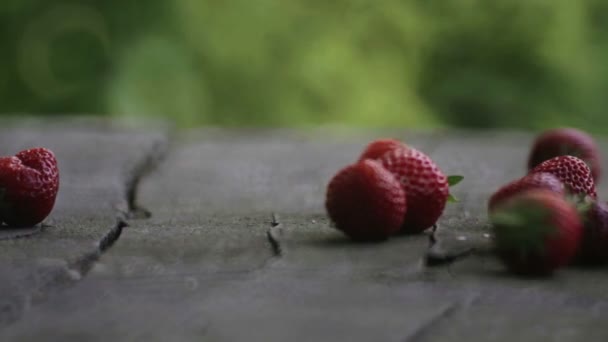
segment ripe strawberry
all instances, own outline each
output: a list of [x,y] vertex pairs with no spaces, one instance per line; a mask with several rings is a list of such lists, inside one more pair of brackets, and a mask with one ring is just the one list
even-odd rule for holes
[[549,173],[555,176],[564,183],[567,192],[573,195],[583,197],[588,196],[594,199],[597,197],[594,180],[591,174],[591,171],[585,162],[577,157],[569,156],[560,156],[547,160],[536,167],[529,173],[535,173],[544,172]]
[[488,211],[490,212],[500,203],[519,193],[533,189],[545,189],[564,196],[564,184],[556,177],[549,173],[540,172],[538,173],[534,173],[512,182],[502,187],[492,195],[488,203]]
[[348,166],[341,170],[333,177],[328,186],[325,205],[329,216],[336,228],[355,240],[368,241],[383,240],[398,231],[402,224],[406,209],[406,196],[400,184],[394,176],[377,162],[369,159]]
[[46,218],[53,208],[58,190],[59,182],[59,175],[55,156],[50,150],[42,148],[35,148],[19,152],[16,156],[0,158],[0,220],[11,226],[18,227],[31,226],[39,223]]
[[541,163],[545,161],[558,156],[567,155],[578,157],[587,163],[591,170],[593,177],[596,182],[600,179],[601,171],[600,155],[598,147],[592,137],[588,134],[582,131],[571,128],[561,128],[546,131],[537,138],[534,143],[529,157],[528,168],[532,169]]
[[372,141],[370,144],[369,143],[362,153],[359,159],[361,161],[367,159],[371,159],[376,160],[380,158],[385,154],[390,151],[399,148],[406,148],[407,150],[407,146],[402,142],[395,139],[380,139]]
[[449,197],[449,188],[448,179],[430,158],[416,149],[409,148],[407,149],[395,149],[385,154],[380,161],[387,170],[394,174],[404,188],[407,199],[408,208],[402,230],[405,233],[418,233],[434,225],[442,214]]
[[496,248],[498,255],[509,269],[516,273],[530,275],[546,275],[558,268],[567,265],[576,254],[583,234],[582,223],[575,208],[565,200],[563,196],[550,191],[537,189],[521,193],[499,204],[492,213],[491,218],[494,232]]
[[608,204],[598,201],[591,204],[587,211],[583,211],[583,219],[584,227],[583,238],[579,252],[579,261],[584,264],[595,265],[608,263]]

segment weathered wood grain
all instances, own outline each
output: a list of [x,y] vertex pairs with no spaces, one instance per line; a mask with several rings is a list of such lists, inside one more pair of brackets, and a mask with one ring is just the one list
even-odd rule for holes
[[144,158],[166,143],[166,136],[159,131],[114,126],[113,122],[100,120],[70,120],[58,119],[54,121],[24,120],[3,123],[0,127],[0,155],[12,155],[23,149],[39,146],[47,147],[55,152],[60,170],[60,189],[54,210],[43,224],[32,228],[20,229],[0,228],[0,329],[22,318],[23,314],[40,302],[44,302],[50,293],[61,290],[74,284],[92,267],[103,249],[99,242],[109,244],[120,227],[117,223],[130,208],[126,194],[131,180],[137,178],[137,168]]
[[28,340],[117,340],[254,341],[309,340],[450,341],[458,339],[477,341],[569,341],[606,339],[608,332],[601,324],[608,311],[607,270],[566,269],[550,279],[520,279],[505,273],[501,265],[488,254],[474,254],[442,267],[428,268],[423,261],[429,246],[429,234],[396,238],[381,244],[354,244],[330,227],[323,210],[324,187],[334,171],[354,160],[369,138],[386,135],[400,137],[431,155],[446,173],[466,175],[465,181],[453,192],[462,201],[448,208],[436,236],[449,248],[466,248],[468,244],[485,243],[487,230],[485,200],[501,184],[523,175],[527,151],[532,135],[515,132],[467,132],[451,131],[422,133],[368,132],[319,130],[311,131],[242,131],[204,130],[189,133],[176,141],[164,164],[144,180],[139,190],[140,203],[153,213],[148,220],[132,220],[116,245],[104,255],[85,279],[30,309],[1,334],[7,339]]

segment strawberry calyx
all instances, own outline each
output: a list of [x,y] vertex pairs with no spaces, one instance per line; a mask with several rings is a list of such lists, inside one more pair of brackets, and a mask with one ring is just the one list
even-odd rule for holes
[[588,196],[581,197],[583,196],[571,195],[566,195],[566,201],[570,203],[574,207],[578,214],[581,219],[585,222],[588,220],[590,211],[592,210],[595,203],[595,201]]
[[[447,177],[448,186],[451,188],[455,186],[461,182],[464,178],[464,176],[460,175],[451,175]],[[454,203],[458,202],[458,199],[450,193],[449,193],[447,199],[448,203]]]
[[447,177],[448,185],[451,187],[456,185],[460,183],[464,178],[464,176],[460,175],[451,175]]
[[595,201],[596,199],[589,195],[590,194],[582,193],[578,193],[573,190],[572,187],[566,185],[564,186],[565,190],[565,199],[570,203],[576,206],[579,204],[590,203]]
[[546,248],[545,243],[550,236],[556,232],[555,226],[550,223],[550,212],[541,206],[526,202],[511,202],[510,204],[497,208],[490,216],[490,220],[495,228],[496,241],[498,250],[511,250],[516,249],[522,258],[532,254],[536,255],[543,254]]
[[579,194],[568,191],[563,198],[574,207],[581,217],[584,217],[591,208],[596,200],[590,196],[586,194]]

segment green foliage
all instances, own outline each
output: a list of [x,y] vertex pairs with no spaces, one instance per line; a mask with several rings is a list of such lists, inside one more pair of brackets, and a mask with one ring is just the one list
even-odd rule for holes
[[106,0],[102,1],[4,0],[0,3],[1,37],[5,60],[0,65],[0,112],[79,113],[168,116],[183,126],[202,124],[237,125],[295,125],[340,124],[367,126],[437,126],[542,128],[559,125],[572,125],[607,134],[608,118],[602,111],[608,106],[608,71],[607,6],[603,0],[402,0],[375,1],[371,0],[255,0],[194,0],[164,1]]

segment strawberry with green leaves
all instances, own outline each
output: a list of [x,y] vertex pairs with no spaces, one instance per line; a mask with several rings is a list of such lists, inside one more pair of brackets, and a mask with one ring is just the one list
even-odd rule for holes
[[601,168],[599,148],[592,137],[588,134],[582,131],[572,128],[559,128],[546,131],[539,136],[535,141],[532,147],[528,162],[528,168],[531,170],[543,162],[558,156],[567,155],[574,156],[580,158],[590,167],[594,179],[597,183],[601,175]]
[[398,231],[402,226],[406,211],[406,195],[398,180],[377,161],[367,159],[346,167],[338,172],[331,180],[327,188],[325,205],[328,215],[336,228],[354,240],[363,241],[373,241],[384,240]]
[[418,233],[435,225],[442,213],[448,200],[456,200],[450,195],[449,186],[454,185],[462,180],[461,176],[446,177],[436,164],[425,154],[413,148],[402,148],[389,151],[380,159],[381,164],[396,177],[403,187],[407,200],[408,206],[402,230],[403,233]]
[[570,263],[577,253],[583,233],[583,226],[576,209],[559,194],[550,191],[535,189],[518,194],[499,204],[492,212],[490,218],[493,226],[494,238],[497,253],[508,269],[515,273],[525,275],[549,275],[555,270]]

